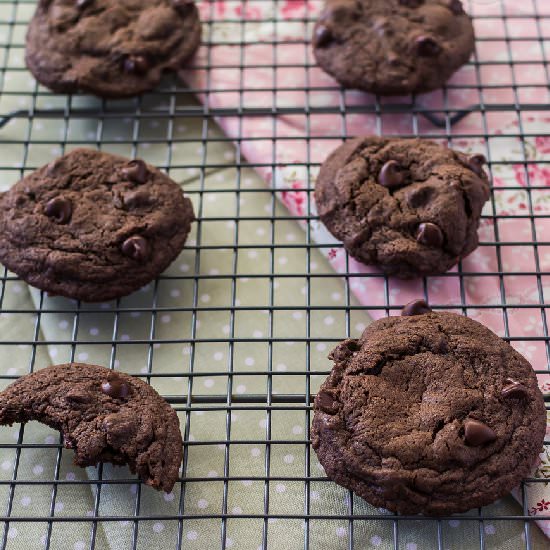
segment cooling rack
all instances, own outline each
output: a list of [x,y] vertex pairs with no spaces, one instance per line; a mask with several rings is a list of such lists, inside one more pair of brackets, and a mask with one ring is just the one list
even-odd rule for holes
[[[368,116],[375,132],[434,138],[464,148],[473,143],[486,155],[495,184],[484,216],[480,250],[491,251],[492,261],[479,271],[466,262],[440,279],[457,282],[455,297],[443,297],[429,279],[418,288],[435,309],[451,309],[473,317],[480,312],[497,325],[495,330],[533,360],[538,376],[547,375],[550,352],[547,318],[550,267],[549,212],[544,203],[550,178],[549,83],[550,4],[545,0],[526,0],[520,4],[488,0],[464,2],[477,27],[477,51],[466,69],[469,79],[453,79],[442,91],[427,97],[388,99],[341,91],[332,81],[316,77],[308,39],[321,3],[317,0],[199,2],[204,23],[202,51],[184,77],[189,85],[168,76],[157,90],[130,101],[103,101],[87,96],[57,96],[37,85],[24,67],[24,34],[35,7],[34,1],[0,1],[0,186],[3,191],[25,174],[74,147],[87,146],[143,158],[169,172],[193,201],[198,219],[185,251],[162,277],[133,296],[106,304],[81,304],[28,289],[16,276],[2,269],[0,295],[0,384],[56,361],[89,361],[145,378],[172,404],[180,419],[185,444],[181,478],[171,495],[157,495],[122,468],[75,469],[57,433],[37,424],[3,429],[0,435],[0,548],[226,548],[263,549],[350,548],[436,549],[467,548],[545,548],[547,542],[532,521],[550,517],[550,509],[530,510],[529,491],[546,480],[532,478],[522,483],[519,506],[509,498],[490,507],[439,520],[414,516],[397,516],[372,507],[326,479],[309,445],[313,395],[331,367],[325,356],[337,340],[359,334],[372,316],[394,314],[403,304],[393,281],[376,272],[365,273],[346,257],[337,274],[326,260],[343,249],[314,236],[315,215],[307,199],[303,213],[289,212],[279,201],[286,193],[310,195],[320,161],[318,144],[338,143],[357,133],[357,117]],[[473,301],[471,289],[484,280],[494,281],[499,297]],[[274,189],[258,178],[257,171],[274,183],[283,167],[304,174],[303,184],[281,179]],[[380,290],[366,303],[355,296],[362,281],[377,281]],[[304,158],[290,159],[280,153],[291,141],[306,148]],[[269,76],[268,83],[249,88],[244,68]],[[279,136],[278,124],[295,120],[293,135]],[[257,45],[251,29],[267,29],[270,38]],[[531,291],[518,300],[511,288],[519,282]],[[246,130],[257,120],[265,121],[263,136]],[[251,47],[270,46],[266,56],[249,55]],[[299,47],[300,54],[289,60],[287,47]],[[521,222],[520,230],[509,233],[508,222]],[[229,57],[220,62],[219,48],[226,48]],[[299,29],[289,39],[284,28]],[[496,153],[493,139],[504,140]],[[487,79],[489,69],[500,78]],[[318,129],[324,119],[330,128]],[[238,77],[219,78],[225,72]]]

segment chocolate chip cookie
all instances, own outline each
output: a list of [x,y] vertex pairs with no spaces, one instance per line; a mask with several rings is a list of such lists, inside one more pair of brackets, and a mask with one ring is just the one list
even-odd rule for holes
[[346,88],[355,88],[383,95],[394,95],[425,92],[441,87],[457,69],[466,63],[474,50],[474,32],[470,18],[464,11],[460,0],[328,0],[315,26],[312,39],[314,55],[319,65]]
[[182,439],[177,415],[167,402],[149,385],[137,378],[94,365],[71,363],[48,367],[20,378],[0,393],[0,425],[9,425],[36,420],[62,432],[64,446],[75,451],[74,463],[80,467],[93,466],[100,462],[107,462],[119,465],[128,464],[132,473],[136,473],[148,485],[156,489],[170,492],[175,484],[182,459]]
[[316,395],[312,434],[313,447],[329,478],[350,489],[373,505],[405,514],[447,515],[486,505],[504,496],[528,474],[542,449],[546,423],[546,413],[543,398],[531,365],[507,343],[476,321],[449,312],[431,313],[424,302],[408,304],[404,316],[390,317],[372,323],[358,339],[346,339],[332,351],[333,370]]
[[36,12],[29,25],[26,43],[26,64],[38,81],[55,92],[68,93],[83,91],[103,97],[128,97],[153,89],[159,82],[164,71],[177,71],[193,54],[200,43],[201,27],[198,12],[193,0],[40,0]]
[[183,194],[179,186],[164,173],[140,160],[133,160],[89,149],[77,149],[25,177],[0,196],[0,262],[30,284],[50,293],[90,302],[109,300],[129,294],[156,278],[175,259],[182,249],[194,218],[192,204]]
[[315,201],[320,218],[330,232],[343,243],[349,254],[361,262],[378,266],[385,272],[405,278],[443,273],[475,249],[478,243],[477,231],[483,205],[489,196],[489,182],[482,166],[486,159],[481,155],[468,156],[426,140],[361,137],[347,142],[335,150],[322,165],[315,187]]

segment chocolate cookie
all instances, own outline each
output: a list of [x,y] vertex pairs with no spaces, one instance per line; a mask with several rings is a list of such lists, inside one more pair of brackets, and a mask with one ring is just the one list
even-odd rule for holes
[[16,422],[25,423],[32,420],[36,420],[62,432],[65,448],[74,449],[76,465],[83,467],[95,465],[99,462],[109,462],[117,465],[128,464],[132,473],[136,473],[147,485],[170,493],[177,479],[183,448],[178,418],[174,410],[151,386],[139,379],[95,365],[71,363],[48,367],[20,378],[0,393],[0,425],[11,425]]
[[179,186],[165,174],[140,160],[133,160],[89,149],[77,149],[28,175],[0,196],[0,262],[30,284],[51,293],[91,302],[110,300],[133,292],[157,277],[175,259],[182,249],[194,217],[191,201],[184,197]]
[[328,0],[315,26],[312,39],[315,57],[319,65],[346,88],[356,88],[383,95],[394,95],[424,92],[441,87],[457,69],[467,62],[474,49],[474,32],[470,18],[464,12],[460,0]]
[[406,514],[447,515],[486,505],[504,496],[529,473],[542,448],[546,424],[546,413],[543,398],[531,365],[509,345],[480,323],[453,313],[432,313],[423,301],[407,305],[402,317],[390,317],[372,323],[358,340],[348,339],[337,346],[330,355],[335,365],[316,396],[312,434],[313,446],[329,478],[350,489],[373,505]]
[[475,249],[478,243],[477,230],[483,205],[489,196],[488,178],[482,167],[486,159],[481,155],[467,156],[427,140],[362,137],[347,142],[335,150],[322,165],[315,187],[315,200],[320,218],[330,232],[343,243],[349,254],[361,262],[379,266],[384,272],[405,278],[443,273]]
[[201,27],[198,12],[193,0],[40,0],[37,9],[29,25],[26,42],[26,64],[38,81],[55,92],[72,93],[80,90],[104,97],[125,97],[135,95],[153,89],[159,82],[164,71],[177,71],[192,55],[200,43]]

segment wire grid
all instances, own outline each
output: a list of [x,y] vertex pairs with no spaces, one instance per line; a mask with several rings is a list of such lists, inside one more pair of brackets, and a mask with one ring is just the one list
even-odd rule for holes
[[[320,165],[309,149],[314,139],[347,139],[348,118],[357,113],[371,113],[381,134],[385,115],[410,114],[412,122],[410,136],[445,138],[449,145],[461,138],[477,138],[488,144],[491,113],[516,113],[523,149],[521,162],[525,172],[528,207],[525,216],[497,214],[493,189],[491,212],[483,217],[494,224],[495,240],[479,243],[496,249],[498,270],[482,274],[460,270],[446,275],[460,279],[460,300],[455,303],[435,303],[424,281],[424,296],[435,309],[455,309],[467,314],[473,309],[494,308],[501,313],[507,341],[541,342],[550,358],[550,345],[543,287],[548,271],[541,269],[540,250],[550,245],[537,230],[537,220],[550,218],[533,210],[532,193],[546,188],[530,184],[529,166],[543,162],[530,159],[525,149],[522,113],[550,114],[548,102],[528,102],[527,90],[548,89],[549,75],[546,43],[550,37],[550,6],[543,0],[526,0],[526,18],[536,18],[538,35],[524,37],[509,30],[522,16],[508,17],[504,5],[492,17],[501,30],[493,36],[478,36],[478,41],[500,41],[508,52],[506,61],[472,60],[477,80],[473,85],[450,84],[443,90],[444,107],[430,108],[414,100],[406,104],[375,98],[363,105],[351,104],[342,89],[338,106],[317,105],[310,99],[326,88],[303,87],[304,105],[279,106],[277,94],[287,89],[279,86],[256,90],[272,101],[270,107],[248,107],[243,100],[246,85],[224,91],[238,93],[239,101],[231,108],[211,106],[209,99],[216,92],[209,87],[211,71],[218,68],[211,60],[213,25],[240,24],[242,32],[225,45],[240,48],[239,61],[233,67],[242,73],[246,46],[244,18],[220,14],[215,2],[206,3],[203,39],[207,62],[193,67],[207,72],[206,87],[186,88],[174,78],[165,79],[159,89],[133,101],[113,102],[80,97],[56,96],[32,82],[27,87],[16,78],[25,72],[22,60],[25,30],[35,4],[21,0],[1,3],[1,135],[3,152],[0,169],[10,183],[39,166],[37,151],[47,149],[59,154],[80,145],[145,157],[180,181],[196,206],[195,234],[185,250],[188,271],[169,271],[146,290],[143,302],[137,306],[122,299],[108,310],[112,316],[111,337],[86,338],[80,329],[85,315],[106,313],[102,306],[52,301],[42,293],[34,293],[35,307],[12,305],[8,290],[19,283],[16,276],[3,270],[0,303],[1,315],[32,320],[32,329],[10,339],[0,338],[0,345],[26,364],[27,373],[43,366],[44,349],[65,349],[63,360],[77,360],[81,345],[106,350],[107,364],[113,369],[129,345],[145,350],[146,370],[127,369],[156,386],[179,413],[184,437],[184,457],[177,512],[166,516],[142,510],[142,488],[132,476],[111,477],[100,464],[95,480],[62,479],[63,460],[67,458],[61,442],[27,442],[25,426],[18,429],[16,442],[0,445],[15,456],[9,477],[1,481],[3,499],[1,547],[9,546],[11,525],[25,523],[45,524],[44,547],[57,547],[52,534],[59,523],[72,522],[90,525],[88,548],[100,548],[98,528],[105,523],[128,522],[132,531],[130,548],[139,548],[140,532],[147,521],[165,520],[177,523],[176,549],[189,547],[183,526],[191,519],[205,521],[217,534],[221,549],[230,546],[228,531],[233,521],[257,520],[260,548],[281,548],[271,536],[273,520],[296,520],[303,524],[302,547],[310,549],[315,521],[336,522],[348,528],[344,548],[363,548],[364,541],[356,533],[367,520],[391,525],[391,548],[403,548],[402,527],[407,521],[434,523],[432,548],[444,549],[443,520],[395,516],[371,508],[366,514],[350,492],[341,513],[328,513],[312,503],[313,485],[332,483],[312,467],[309,429],[313,396],[330,366],[320,358],[336,342],[355,332],[356,317],[364,308],[354,300],[349,282],[361,275],[348,268],[344,276],[317,267],[321,245],[313,241],[309,224],[296,244],[278,238],[278,226],[312,219],[292,216],[278,205],[279,193],[248,175],[249,169],[277,169],[277,116],[298,114],[306,118],[305,134],[297,138],[307,142],[307,158],[298,164],[310,172]],[[537,304],[507,304],[502,249],[513,244],[532,247],[535,268],[514,272],[515,276],[535,277],[538,291]],[[256,139],[242,133],[243,121],[252,116],[273,117],[272,158],[260,163],[247,161],[240,152],[244,143]],[[484,527],[488,521],[522,521],[525,548],[535,548],[524,489],[523,513],[503,515],[481,510],[461,518],[475,526],[474,547],[489,547]],[[25,451],[39,447],[55,453],[55,467],[48,481],[21,480],[20,467]],[[463,280],[470,275],[498,277],[502,300],[498,304],[483,305],[468,303]],[[215,482],[221,487],[219,513],[189,513],[186,495],[197,484]],[[234,475],[230,458],[235,447],[242,445],[261,446],[264,450],[263,473]],[[58,493],[79,489],[84,485],[93,489],[94,505],[90,515],[58,514]],[[229,508],[234,482],[258,482],[262,488],[261,506],[251,512],[237,514]],[[102,515],[102,495],[112,484],[136,487],[131,513]],[[16,492],[22,487],[49,491],[49,505],[42,515],[13,514]],[[273,486],[281,482],[295,483],[303,495],[302,509],[296,513],[272,512]],[[541,319],[543,335],[526,337],[509,331],[509,308],[528,309]],[[193,475],[194,448],[218,446],[223,450],[222,473]],[[288,445],[301,448],[304,469],[289,476],[277,474],[271,458],[277,448]],[[531,239],[514,242],[499,242],[498,220],[522,217],[530,222]],[[262,420],[263,435],[237,440],[232,436],[234,414],[258,414]],[[157,372],[159,346],[186,345],[188,352],[186,363],[162,373]],[[224,427],[214,439],[192,431],[192,412],[215,416]],[[341,123],[330,136],[311,136],[311,118],[326,113],[340,115]],[[500,64],[511,73],[512,84],[482,85],[481,72],[487,64]],[[301,337],[282,333],[277,315],[292,311],[302,312],[304,325]],[[283,437],[275,426],[284,412],[300,415],[303,431],[296,438]],[[202,335],[200,320],[207,313],[222,316],[227,323],[226,334],[216,337]],[[260,346],[266,360],[255,368],[235,368],[243,346]],[[510,43],[523,40],[540,42],[540,58],[514,60]],[[276,359],[280,347],[290,341],[299,350],[294,370],[278,371]],[[43,326],[50,315],[62,315],[69,320],[70,337],[49,337]],[[188,325],[184,335],[162,337],[161,324],[164,315],[181,316]],[[189,301],[177,307],[161,298],[161,287],[182,282]],[[281,301],[277,290],[292,280],[303,285],[303,305]],[[544,72],[543,82],[516,82],[515,69],[524,64],[538,65]],[[203,289],[206,284],[227,286],[230,302],[217,304],[205,303]],[[313,63],[279,64],[275,47],[273,57],[260,67],[270,69],[276,82],[278,68],[301,70],[308,75]],[[241,286],[246,279],[265,290],[265,302],[246,304]],[[477,94],[478,102],[455,112],[448,97],[461,90]],[[310,2],[295,22],[304,25],[303,48],[307,52],[315,2]],[[215,123],[226,117],[239,118],[239,134],[235,139],[221,135]],[[452,129],[463,117],[480,116],[480,133],[462,134]],[[211,194],[221,194],[227,202],[227,214],[209,215],[208,204]],[[137,313],[146,329],[142,337],[124,338],[125,327]],[[266,392],[238,393],[236,380],[263,380]],[[246,317],[264,325],[266,330],[260,335],[242,335],[238,325]],[[268,212],[250,212],[241,203],[250,196],[268,198]],[[389,280],[378,274],[385,282],[384,304],[368,306],[392,314],[401,306],[391,301]],[[201,349],[216,345],[224,348],[224,363],[205,362]],[[304,267],[290,272],[280,268],[281,253],[293,254]],[[339,322],[322,334],[316,332],[318,315],[333,314]],[[333,304],[322,292],[328,283],[342,285],[340,304]],[[241,259],[253,251],[265,258],[260,271],[250,264],[243,270]],[[206,378],[226,381],[226,392],[207,392],[201,382]],[[500,104],[484,99],[499,88],[509,90],[510,102]],[[252,223],[265,227],[265,241],[251,243],[248,233]],[[234,159],[220,161],[219,149],[234,142]],[[277,392],[278,381],[291,379],[298,391]],[[41,136],[41,125],[60,132],[56,138]],[[277,46],[278,17],[258,21],[272,25]],[[113,129],[126,124],[126,138],[114,138]],[[174,375],[185,382],[185,391],[175,391]],[[72,122],[85,121],[87,132],[81,135]],[[215,265],[218,257],[223,268],[206,271],[204,265]],[[488,146],[489,170],[496,168]],[[7,384],[20,373],[0,377]],[[242,3],[243,9],[269,0]],[[176,130],[184,122],[192,132]],[[151,159],[150,146],[161,153]],[[201,105],[192,99],[196,94],[204,99]],[[211,181],[218,172],[227,179]],[[311,193],[312,186],[297,190]]]

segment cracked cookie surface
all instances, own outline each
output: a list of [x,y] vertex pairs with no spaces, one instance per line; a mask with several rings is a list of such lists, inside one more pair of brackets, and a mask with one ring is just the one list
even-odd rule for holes
[[543,398],[531,365],[507,343],[476,321],[451,313],[434,313],[423,307],[410,311],[410,307],[401,317],[391,317],[371,323],[358,340],[345,340],[332,351],[333,370],[316,395],[312,433],[313,447],[329,478],[350,489],[375,506],[406,514],[444,515],[461,512],[491,503],[505,495],[529,473],[542,448],[546,424],[546,413]]
[[75,451],[75,465],[83,467],[95,465],[99,462],[109,462],[117,465],[128,464],[133,474],[137,473],[144,482],[156,489],[170,492],[176,482],[182,458],[182,439],[177,415],[167,402],[149,385],[137,378],[98,366],[78,363],[71,363],[48,367],[20,378],[0,393],[0,425],[9,425],[36,420],[62,432],[65,447]]
[[391,95],[424,92],[436,89],[443,85],[458,68],[467,62],[474,49],[474,32],[470,18],[465,13],[459,0],[328,0],[314,28],[312,41],[314,55],[319,65],[346,88],[355,88],[383,95]]
[[380,138],[371,136],[355,138],[338,147],[323,163],[315,184],[315,202],[320,219],[331,233],[342,242],[351,256],[364,263],[377,266],[387,273],[405,278],[443,273],[475,249],[478,243],[477,231],[483,205],[489,197],[489,185],[488,178],[482,167],[485,160],[482,155],[467,155],[441,146],[429,140]]
[[104,97],[128,97],[153,89],[159,82],[164,71],[177,71],[191,57],[199,45],[201,34],[201,27],[197,8],[192,0],[40,0],[27,32],[26,45],[26,64],[38,81],[55,92],[72,93],[80,90]]
[[140,160],[131,161],[122,157],[89,149],[77,149],[25,177],[0,196],[0,262],[30,284],[50,293],[91,302],[105,301],[127,295],[155,279],[177,256],[183,248],[194,217],[191,201],[184,196],[179,186],[164,173]]

